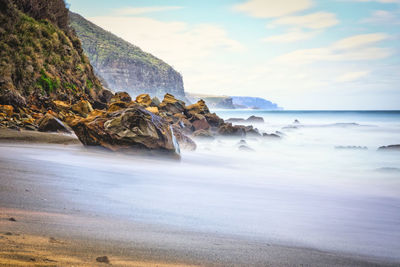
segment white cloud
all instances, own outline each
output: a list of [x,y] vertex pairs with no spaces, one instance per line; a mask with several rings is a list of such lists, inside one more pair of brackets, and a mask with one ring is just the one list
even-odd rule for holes
[[236,11],[242,12],[253,17],[260,18],[270,18],[283,16],[292,14],[301,11],[308,9],[312,6],[312,0],[249,0],[241,4],[238,4],[233,7]]
[[273,24],[293,26],[314,29],[321,29],[331,27],[339,23],[337,19],[335,14],[327,12],[317,12],[306,15],[300,16],[288,16],[280,18],[274,21]]
[[338,49],[347,49],[356,48],[382,41],[388,38],[388,35],[384,33],[373,33],[371,34],[364,34],[352,36],[338,41],[333,44],[333,48]]
[[357,71],[355,72],[348,72],[343,74],[338,77],[337,77],[336,81],[342,83],[352,82],[358,80],[363,77],[367,76],[370,72],[371,71]]
[[116,9],[114,13],[116,15],[124,16],[135,15],[140,15],[148,13],[160,12],[167,11],[182,9],[184,7],[178,6],[152,6],[150,7],[130,7],[126,8]]
[[371,45],[377,42],[387,39],[388,35],[381,33],[376,33],[374,34],[365,34],[348,37],[338,41],[327,47],[307,49],[297,50],[287,54],[280,56],[276,59],[278,62],[290,64],[308,64],[320,61],[356,61],[373,60],[386,58],[393,53],[392,49],[372,46]]
[[263,42],[270,43],[287,43],[301,41],[313,38],[313,37],[319,33],[318,31],[306,32],[303,31],[298,29],[295,29],[280,35],[275,35],[267,37],[262,39]]
[[359,2],[371,2],[386,3],[400,3],[400,0],[354,0],[352,1]]
[[392,25],[399,25],[400,23],[400,19],[397,13],[383,10],[375,10],[370,17],[365,19],[361,20],[362,23],[383,24]]

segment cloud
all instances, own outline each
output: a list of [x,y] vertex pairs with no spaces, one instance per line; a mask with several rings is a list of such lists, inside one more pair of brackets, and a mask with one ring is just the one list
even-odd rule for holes
[[312,6],[312,0],[253,0],[249,0],[243,3],[235,5],[233,8],[236,11],[242,12],[250,16],[258,18],[270,18],[279,17],[292,14],[301,11],[308,9]]
[[317,12],[306,15],[300,16],[288,16],[280,18],[274,21],[273,24],[293,26],[306,28],[313,29],[321,29],[331,27],[339,23],[337,19],[335,14],[327,12]]
[[370,34],[365,34],[357,35],[346,38],[345,38],[334,43],[332,47],[336,49],[347,49],[356,48],[368,45],[374,43],[382,41],[388,38],[388,35],[384,33],[374,33]]
[[400,0],[354,0],[352,1],[359,2],[371,2],[386,3],[400,3]]
[[135,7],[116,9],[114,12],[115,15],[123,16],[142,15],[142,14],[158,12],[169,11],[182,9],[184,7],[178,6],[153,6],[151,7]]
[[357,71],[355,72],[351,72],[345,73],[337,77],[336,81],[341,83],[352,82],[358,80],[363,77],[367,76],[370,72],[371,71]]
[[399,18],[397,13],[383,10],[375,10],[370,17],[365,19],[361,20],[362,23],[384,24],[389,25],[399,25],[400,23],[400,18]]
[[393,54],[393,50],[389,48],[376,47],[371,45],[377,42],[387,39],[388,35],[381,33],[376,33],[372,34],[365,34],[352,36],[338,41],[327,47],[307,49],[297,50],[278,57],[275,61],[290,64],[309,64],[321,61],[355,61],[374,60],[386,58],[392,54]]
[[287,43],[301,41],[313,38],[313,37],[319,33],[318,31],[306,32],[303,31],[298,29],[295,29],[280,35],[275,35],[267,37],[262,39],[263,42],[270,43]]

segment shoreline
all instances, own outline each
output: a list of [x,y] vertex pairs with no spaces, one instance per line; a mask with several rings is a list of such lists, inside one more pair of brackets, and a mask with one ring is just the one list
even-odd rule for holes
[[35,131],[24,130],[0,129],[0,142],[7,143],[15,142],[20,143],[33,143],[56,144],[81,144],[77,137],[73,134],[58,133],[56,132],[52,133]]
[[[92,266],[96,264],[105,265],[94,260],[99,256],[108,256],[111,264],[117,266],[188,266],[192,265],[213,266],[297,266],[301,264],[312,266],[398,266],[397,260],[360,255],[318,250],[312,248],[280,245],[244,237],[237,237],[215,232],[194,232],[164,225],[138,222],[133,214],[127,214],[127,218],[111,213],[107,214],[95,207],[104,203],[91,204],[98,196],[99,191],[95,188],[84,189],[85,199],[76,199],[84,193],[62,182],[65,177],[50,172],[47,176],[38,176],[42,167],[29,162],[14,162],[12,157],[4,156],[0,163],[0,171],[6,174],[0,177],[0,253],[0,265],[13,264],[22,266],[38,264],[54,266],[54,264],[63,265]],[[115,204],[109,204],[108,208],[116,207]],[[15,223],[8,219],[12,217],[16,219]],[[55,150],[63,145],[55,145]]]

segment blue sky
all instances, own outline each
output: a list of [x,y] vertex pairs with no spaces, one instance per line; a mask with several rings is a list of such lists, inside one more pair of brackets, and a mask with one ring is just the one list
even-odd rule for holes
[[216,1],[178,0],[95,0],[67,0],[71,10],[80,14],[93,22],[162,59],[171,65],[183,75],[186,91],[198,93],[221,95],[241,95],[260,96],[273,101],[288,109],[400,109],[400,0],[220,0]]

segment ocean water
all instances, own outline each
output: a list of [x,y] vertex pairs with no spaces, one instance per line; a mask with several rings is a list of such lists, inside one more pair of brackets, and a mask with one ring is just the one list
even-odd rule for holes
[[[128,220],[171,226],[186,230],[236,236],[264,242],[315,248],[323,250],[359,254],[400,260],[400,152],[376,151],[379,146],[400,144],[400,111],[389,111],[273,111],[251,110],[215,110],[223,118],[246,118],[252,115],[264,117],[265,123],[253,124],[262,132],[281,132],[282,138],[278,140],[249,137],[244,140],[253,151],[242,151],[238,149],[238,139],[220,138],[210,141],[197,140],[198,148],[195,152],[183,151],[181,162],[150,158],[143,158],[89,150],[79,147],[48,148],[40,146],[0,146],[2,157],[12,157],[45,168],[46,172],[37,175],[57,177],[56,181],[63,181],[62,186],[74,188],[79,184],[79,190],[73,198],[65,195],[65,201],[73,201],[77,209],[124,218]],[[335,146],[361,146],[367,149],[336,149]],[[295,119],[300,122],[293,125]]]

